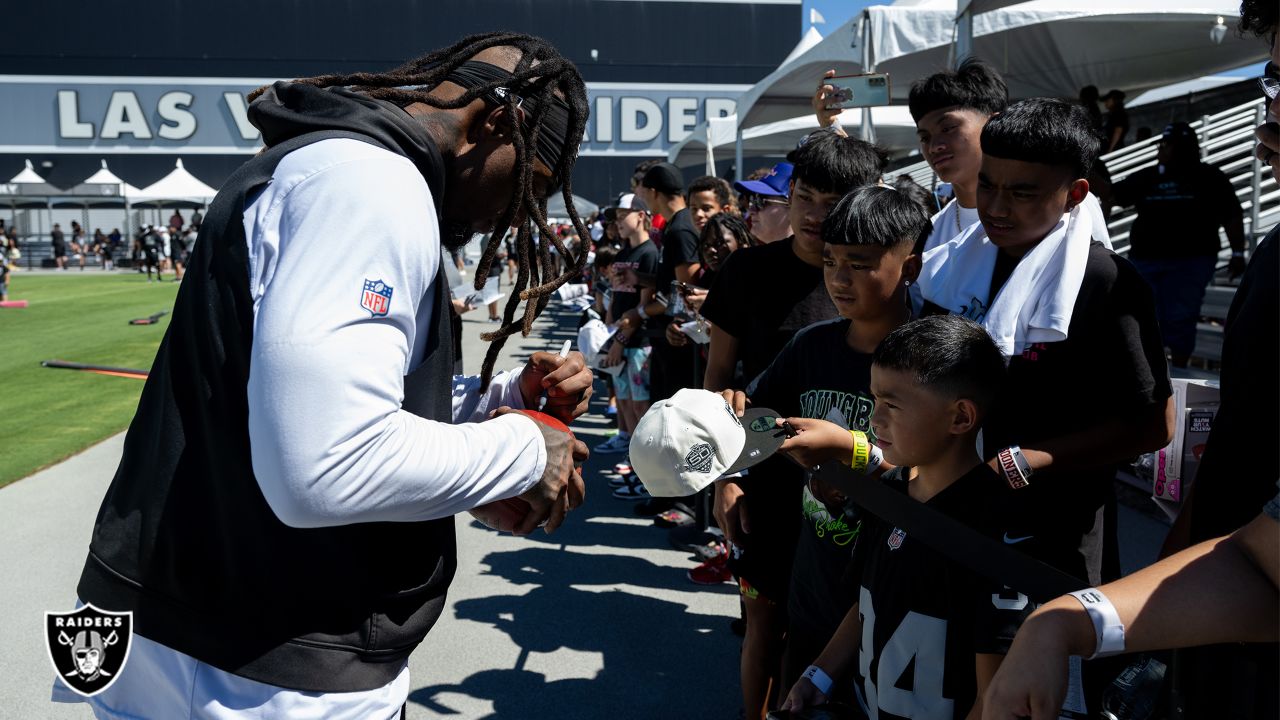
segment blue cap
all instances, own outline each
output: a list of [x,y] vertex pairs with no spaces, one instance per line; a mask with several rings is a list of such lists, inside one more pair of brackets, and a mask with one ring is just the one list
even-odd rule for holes
[[740,192],[762,195],[788,197],[789,184],[793,171],[793,164],[786,162],[780,162],[773,167],[768,175],[758,180],[752,180],[734,183],[734,188]]

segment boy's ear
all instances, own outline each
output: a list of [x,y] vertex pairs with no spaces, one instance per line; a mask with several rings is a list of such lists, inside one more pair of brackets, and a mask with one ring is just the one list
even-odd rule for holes
[[902,280],[910,282],[914,282],[918,279],[922,266],[922,259],[920,254],[912,252],[904,261],[902,268]]
[[1091,187],[1086,179],[1075,179],[1069,187],[1067,200],[1066,211],[1069,212],[1085,200]]
[[953,404],[953,418],[950,430],[953,435],[964,435],[976,430],[979,424],[979,417],[976,405],[970,399],[960,398]]

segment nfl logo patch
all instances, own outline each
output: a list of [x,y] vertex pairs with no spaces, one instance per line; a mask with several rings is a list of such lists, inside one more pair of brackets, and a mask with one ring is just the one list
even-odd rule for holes
[[887,541],[887,545],[892,551],[900,548],[906,536],[905,531],[895,527],[893,531],[890,535]]
[[390,300],[394,289],[380,280],[372,281],[368,279],[364,280],[360,306],[371,313],[371,317],[381,317],[388,315]]

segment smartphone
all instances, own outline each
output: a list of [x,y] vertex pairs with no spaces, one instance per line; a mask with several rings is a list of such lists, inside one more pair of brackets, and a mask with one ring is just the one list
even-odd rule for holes
[[891,81],[888,73],[871,73],[858,75],[840,76],[824,79],[823,83],[834,87],[835,91],[832,97],[828,99],[827,109],[844,109],[858,107],[884,106],[890,104]]

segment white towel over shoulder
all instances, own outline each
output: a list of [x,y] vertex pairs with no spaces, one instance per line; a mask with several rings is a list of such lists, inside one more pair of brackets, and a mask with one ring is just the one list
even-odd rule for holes
[[1019,355],[1031,344],[1066,340],[1076,299],[1083,281],[1091,240],[1101,220],[1097,202],[1086,201],[1065,215],[1047,236],[1024,256],[993,301],[988,297],[998,249],[990,242],[981,223],[975,223],[954,239],[926,253],[919,281],[924,299],[982,324],[1005,356]]

